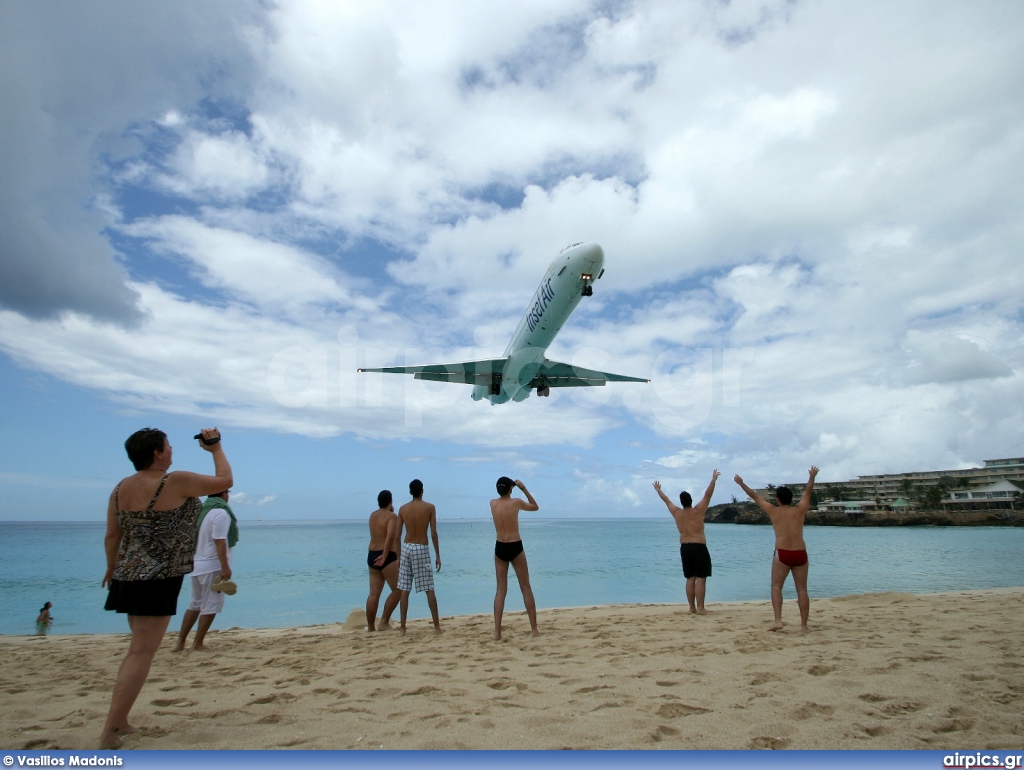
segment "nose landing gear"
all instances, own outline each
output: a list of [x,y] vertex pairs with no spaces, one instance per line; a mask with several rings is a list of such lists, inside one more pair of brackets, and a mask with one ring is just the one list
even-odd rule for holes
[[594,279],[592,274],[583,273],[580,278],[585,282],[581,292],[581,296],[592,296],[593,290],[592,282]]

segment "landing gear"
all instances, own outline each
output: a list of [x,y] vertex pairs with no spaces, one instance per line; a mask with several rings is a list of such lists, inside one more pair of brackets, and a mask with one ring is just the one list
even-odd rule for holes
[[590,285],[585,285],[582,290],[581,296],[593,296],[593,287]]
[[489,388],[489,394],[494,397],[501,394],[502,375],[500,374],[493,374],[491,380]]
[[583,281],[584,285],[581,292],[581,296],[592,296],[593,292],[592,281],[594,280],[593,275],[585,273],[581,274],[581,280]]
[[538,397],[550,397],[550,386],[545,384],[546,385],[541,385],[536,388],[536,392]]

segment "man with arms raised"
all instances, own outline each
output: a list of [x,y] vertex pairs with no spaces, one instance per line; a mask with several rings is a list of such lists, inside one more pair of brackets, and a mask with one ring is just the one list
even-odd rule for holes
[[680,537],[680,550],[683,572],[686,582],[686,594],[690,613],[704,615],[706,611],[704,605],[707,578],[712,574],[711,558],[707,548],[704,527],[704,517],[713,494],[719,473],[716,468],[702,500],[696,506],[692,506],[692,496],[685,491],[680,494],[681,508],[675,506],[663,492],[659,481],[655,481],[653,485],[675,521]]
[[[496,532],[495,554],[494,558],[497,586],[494,602],[495,629],[493,639],[501,640],[501,623],[506,595],[509,564],[514,568],[519,583],[533,636],[539,636],[534,596],[530,585],[527,561],[518,527],[518,515],[520,511],[538,511],[539,506],[521,481],[502,476],[495,485],[500,498],[489,501]],[[511,497],[511,492],[516,486],[525,494],[527,501]]]
[[805,517],[811,501],[814,481],[819,469],[813,466],[809,469],[809,479],[800,500],[796,505],[792,505],[792,490],[784,486],[776,489],[776,496],[780,504],[776,506],[766,501],[746,485],[738,474],[734,479],[755,503],[770,517],[775,533],[775,552],[772,564],[771,596],[775,623],[768,629],[775,632],[783,627],[781,612],[783,603],[782,588],[787,576],[792,571],[801,619],[801,633],[808,632],[809,597],[807,592],[808,560],[803,534]]
[[441,632],[428,544],[427,535],[429,529],[436,556],[436,570],[440,572],[441,562],[436,524],[436,510],[434,505],[422,500],[423,483],[415,478],[408,486],[413,499],[399,508],[396,536],[400,539],[403,527],[407,530],[401,553],[398,580],[398,588],[400,592],[401,623],[400,628],[401,634],[405,636],[409,594],[415,582],[417,592],[426,591],[435,632]]
[[385,582],[390,586],[391,591],[385,603],[380,625],[380,630],[390,629],[390,618],[400,599],[397,583],[399,569],[397,547],[398,541],[398,518],[394,512],[392,501],[392,493],[388,490],[382,490],[378,495],[378,509],[369,516],[370,541],[367,560],[369,572],[370,590],[366,604],[367,629],[371,632],[376,630],[376,613]]

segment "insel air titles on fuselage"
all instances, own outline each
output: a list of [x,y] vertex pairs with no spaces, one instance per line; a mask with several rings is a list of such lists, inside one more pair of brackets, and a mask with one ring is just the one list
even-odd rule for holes
[[413,374],[416,379],[474,385],[471,395],[474,400],[487,400],[492,404],[523,401],[534,391],[540,396],[548,396],[552,388],[603,386],[608,382],[646,382],[650,380],[594,370],[546,359],[544,353],[582,298],[593,294],[593,283],[603,275],[604,252],[598,244],[578,243],[565,248],[551,263],[502,357],[472,361],[416,366],[396,366],[358,370],[368,372]]
[[604,252],[599,245],[591,243],[582,244],[578,243],[565,248],[551,263],[518,327],[504,353],[507,357],[526,348],[535,348],[540,355],[546,350],[583,297],[593,293],[592,285],[603,273]]

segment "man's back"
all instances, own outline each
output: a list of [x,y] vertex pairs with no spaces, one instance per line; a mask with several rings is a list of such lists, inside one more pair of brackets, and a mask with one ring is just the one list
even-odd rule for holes
[[[369,546],[369,550],[382,550],[385,546],[389,525],[393,520],[397,525],[397,516],[389,508],[383,508],[375,511],[369,516],[369,526],[371,539]],[[397,544],[392,542],[392,550],[397,550]]]
[[428,545],[428,527],[435,512],[435,505],[417,498],[401,506],[398,516],[405,527],[406,533],[404,543]]
[[707,543],[704,528],[704,515],[707,507],[699,505],[687,508],[683,508],[673,505],[670,509],[680,535],[680,543]]
[[505,496],[490,500],[490,506],[498,541],[512,543],[521,540],[518,527],[518,515],[523,506],[523,501],[518,498],[513,498],[509,496]]

